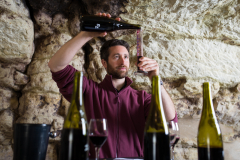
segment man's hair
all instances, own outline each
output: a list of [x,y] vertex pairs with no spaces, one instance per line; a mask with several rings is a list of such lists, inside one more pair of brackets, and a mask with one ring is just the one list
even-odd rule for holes
[[130,48],[128,43],[125,41],[124,40],[112,39],[113,40],[109,40],[105,42],[102,46],[100,50],[100,55],[102,60],[103,59],[107,62],[108,62],[109,52],[109,48],[113,46],[117,46],[119,45],[124,46],[127,50],[129,53],[129,48]]

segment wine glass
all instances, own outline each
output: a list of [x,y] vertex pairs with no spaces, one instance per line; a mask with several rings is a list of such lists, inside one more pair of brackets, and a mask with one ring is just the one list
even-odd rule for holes
[[105,119],[92,119],[90,120],[89,129],[89,137],[91,141],[95,147],[95,151],[96,155],[95,156],[95,160],[98,160],[99,158],[99,151],[100,149],[107,139],[108,135],[107,120]]
[[[137,64],[141,63],[140,62],[139,60],[142,56],[143,58],[143,31],[142,29],[138,29],[137,32]],[[136,72],[133,73],[136,75],[144,75],[144,76],[148,75],[148,72],[147,71],[143,71],[139,69],[141,68],[137,67],[138,68]]]
[[171,151],[171,160],[174,160],[174,148],[175,146],[178,142],[180,138],[180,131],[178,125],[178,123],[173,121],[170,121],[169,124],[170,137]]

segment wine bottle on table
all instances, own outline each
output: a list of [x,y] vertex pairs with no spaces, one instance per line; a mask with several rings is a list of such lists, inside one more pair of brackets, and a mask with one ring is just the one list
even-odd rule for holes
[[86,16],[82,16],[80,20],[80,27],[81,31],[93,31],[98,32],[111,31],[125,29],[141,29],[140,25],[135,24],[131,24],[124,22],[118,21],[112,18],[103,17],[94,15],[84,15]]
[[74,85],[72,97],[70,106],[66,117],[64,121],[62,133],[61,138],[61,143],[59,159],[62,160],[84,160],[88,159],[88,152],[89,148],[88,137],[88,127],[85,110],[83,100],[82,83],[83,85],[83,73],[81,72],[75,72],[74,79]]
[[222,137],[221,131],[215,115],[214,109],[213,107],[211,94],[210,85],[208,82],[204,82],[206,83],[203,83],[203,107],[200,121],[198,131],[197,142],[198,140],[198,159],[201,160],[224,160],[224,155]]
[[148,115],[144,133],[144,160],[170,160],[170,140],[168,126],[166,121],[161,98],[161,93],[160,76],[153,76],[152,81],[152,94],[150,110]]

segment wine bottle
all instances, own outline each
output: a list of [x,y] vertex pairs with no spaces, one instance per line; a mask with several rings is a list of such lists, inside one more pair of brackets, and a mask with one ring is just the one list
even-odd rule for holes
[[144,136],[144,160],[170,160],[170,141],[169,132],[163,108],[161,97],[161,92],[160,77],[158,76],[153,76],[152,81],[152,96],[150,109],[145,127]]
[[134,24],[130,24],[125,22],[121,22],[111,18],[104,17],[92,15],[84,15],[86,16],[82,16],[80,20],[80,27],[81,31],[94,31],[98,32],[111,31],[125,29],[141,29],[140,25]]
[[74,79],[74,85],[72,97],[70,106],[66,117],[64,121],[61,139],[60,156],[60,160],[74,160],[79,159],[84,160],[88,159],[88,153],[89,149],[88,142],[88,126],[86,116],[83,99],[82,85],[83,83],[83,73],[81,72],[75,72]]
[[224,155],[222,137],[221,131],[215,115],[214,109],[213,107],[211,94],[210,85],[208,82],[204,82],[206,83],[203,83],[203,107],[200,121],[198,131],[197,142],[198,140],[198,159],[201,160],[222,160],[224,159]]

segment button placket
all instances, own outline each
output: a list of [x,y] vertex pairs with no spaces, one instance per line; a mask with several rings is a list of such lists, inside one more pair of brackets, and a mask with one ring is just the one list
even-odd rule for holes
[[119,138],[119,105],[120,101],[119,97],[119,93],[117,93],[117,138],[116,151],[116,159],[118,156],[118,152]]

